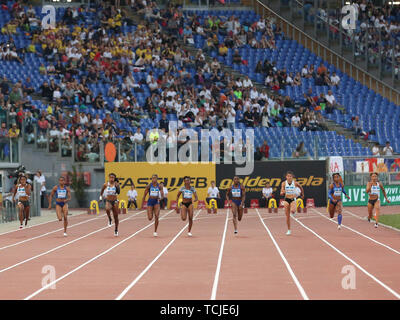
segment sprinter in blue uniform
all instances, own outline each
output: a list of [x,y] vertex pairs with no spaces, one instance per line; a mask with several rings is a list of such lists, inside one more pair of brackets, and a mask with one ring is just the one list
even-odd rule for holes
[[55,194],[56,202],[56,211],[57,217],[61,222],[64,218],[64,236],[67,236],[68,217],[68,203],[71,199],[71,193],[69,188],[65,184],[65,178],[60,176],[59,181],[59,185],[53,187],[49,197],[49,211],[52,206],[52,199]]
[[177,195],[177,204],[181,195],[182,195],[181,217],[183,221],[186,221],[187,216],[189,217],[188,232],[188,236],[191,237],[192,235],[191,231],[193,223],[193,196],[194,198],[194,202],[198,202],[198,197],[195,188],[191,186],[191,180],[189,176],[185,176],[184,179],[184,186],[181,187]]
[[337,219],[338,223],[338,230],[342,229],[341,228],[342,218],[342,193],[348,198],[346,199],[350,199],[350,198],[345,191],[344,186],[344,185],[341,181],[340,182],[341,178],[339,173],[335,173],[332,175],[333,181],[333,182],[329,187],[328,191],[329,203],[329,214],[331,219],[334,218],[335,212],[337,213],[338,217]]
[[152,182],[146,187],[143,198],[142,203],[142,205],[145,201],[147,194],[149,194],[149,198],[147,204],[147,209],[148,219],[151,221],[154,215],[155,222],[155,226],[154,233],[153,232],[154,237],[157,237],[158,235],[157,231],[159,222],[159,217],[160,207],[159,200],[160,194],[163,199],[164,195],[163,188],[160,188],[158,181],[158,175],[153,173],[152,178]]
[[[245,204],[245,190],[244,186],[240,184],[239,177],[235,176],[233,180],[233,182],[232,186],[228,188],[226,195],[226,199],[227,199],[231,207],[233,216],[234,232],[236,235],[238,232],[237,224],[238,224],[237,220],[240,221],[242,220],[243,212]],[[230,198],[231,195],[231,200]]]

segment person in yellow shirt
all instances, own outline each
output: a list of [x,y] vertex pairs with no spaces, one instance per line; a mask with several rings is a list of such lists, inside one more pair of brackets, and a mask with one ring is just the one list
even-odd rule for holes
[[9,130],[9,137],[12,138],[18,138],[20,133],[20,129],[18,129],[16,123],[13,123],[11,128]]

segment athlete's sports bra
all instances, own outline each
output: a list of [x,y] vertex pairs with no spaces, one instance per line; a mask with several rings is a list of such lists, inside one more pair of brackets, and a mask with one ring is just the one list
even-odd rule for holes
[[58,185],[56,192],[56,199],[66,199],[67,197],[67,189],[64,187],[62,190]]
[[182,187],[181,187],[180,191],[182,194],[184,199],[192,199],[194,193],[196,193],[196,192],[195,188],[191,186],[190,189],[188,189],[184,186]]
[[160,190],[159,188],[159,184],[157,183],[156,187],[155,185],[154,187],[152,183],[148,186],[150,186],[149,191],[149,195],[152,197],[157,197],[158,199]]
[[105,190],[106,196],[115,196],[117,193],[117,189],[115,185],[111,186],[109,182],[108,181],[107,186]]
[[380,193],[380,187],[378,182],[376,185],[373,185],[371,186],[370,195],[374,195],[378,196],[379,199]]
[[333,184],[333,195],[336,197],[341,197],[342,191],[343,191],[343,187],[341,183],[340,182],[338,187],[334,182]]
[[17,191],[16,196],[18,200],[21,197],[28,197],[28,195],[27,195],[25,187],[20,184],[17,187]]
[[296,194],[296,189],[294,181],[293,180],[291,184],[289,184],[286,180],[285,183],[285,195],[288,196],[288,195],[291,196],[295,196]]
[[238,187],[236,187],[232,186],[231,193],[232,193],[232,197],[235,198],[241,198],[241,194],[242,190],[241,191],[241,186],[242,185],[238,184]]

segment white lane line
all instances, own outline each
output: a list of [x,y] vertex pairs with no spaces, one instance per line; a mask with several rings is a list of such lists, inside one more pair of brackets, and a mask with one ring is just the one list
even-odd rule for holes
[[[372,238],[350,227],[343,224],[341,226],[373,242],[384,247],[393,252],[399,255],[400,255],[400,251],[398,251],[395,249],[391,247]],[[335,224],[337,224],[336,222],[332,220],[320,213],[315,209],[313,209],[314,211],[324,218],[331,222]]]
[[[48,232],[37,236],[20,241],[3,247],[0,247],[0,251],[8,248],[12,247],[31,241],[60,231],[64,230],[64,228],[60,228],[53,231]],[[98,216],[94,218],[83,221],[72,225],[68,226],[68,230],[71,228],[90,222],[103,217],[106,214],[99,216]]]
[[[17,229],[8,231],[6,232],[0,233],[0,237],[2,235],[9,234],[15,232],[20,232],[26,230],[28,230],[35,227],[58,221],[58,219],[53,220],[49,221],[48,221],[32,225],[26,227],[21,230],[22,229]],[[82,214],[77,214],[72,216],[71,218],[72,218],[87,214],[88,213],[80,213]],[[33,218],[35,218],[34,216]]]
[[221,241],[220,249],[219,253],[215,275],[213,284],[211,296],[210,300],[216,300],[216,296],[217,292],[219,279],[221,266],[225,241],[226,237],[227,228],[229,215],[229,209],[227,209],[225,222],[224,229]]
[[292,217],[293,219],[307,230],[313,234],[322,241],[342,256],[347,260],[349,261],[365,274],[392,294],[398,299],[400,299],[400,294],[395,291],[388,286],[366,270],[355,261],[349,257],[321,236],[318,234],[313,230],[305,225],[300,221],[296,218]]
[[[68,242],[44,252],[30,258],[26,259],[6,268],[0,270],[0,273],[2,273],[9,270],[21,265],[45,255],[67,246],[78,241],[88,237],[91,235],[110,228],[111,227],[107,226],[105,227],[104,227],[89,233],[85,235]],[[124,222],[124,221],[128,220],[142,212],[138,212],[138,213],[120,221],[120,223]]]
[[[127,241],[154,224],[154,221],[137,231],[132,234],[126,238],[120,241],[108,249],[104,251],[92,258],[60,277],[44,286],[27,297],[23,299],[25,300],[29,300],[48,288],[52,286],[58,282],[66,278],[77,271],[106,254],[122,244]],[[164,217],[168,215],[175,210],[170,210],[170,211],[160,218],[160,221]]]
[[304,300],[309,300],[309,298],[306,293],[292,269],[290,265],[275,239],[259,213],[258,209],[256,209],[256,211],[259,217],[261,222],[266,230],[268,234],[276,248],[284,263],[287,269],[298,289],[300,293]]
[[[367,221],[367,220],[366,216],[365,218],[358,216],[360,215],[355,214],[348,210],[345,210],[343,211],[361,220],[366,221]],[[379,226],[383,226],[384,227],[395,231],[400,232],[400,229],[395,228],[391,226],[381,223],[380,222]],[[370,223],[372,224],[375,223],[374,220],[371,219]]]
[[[117,300],[121,300],[136,283],[143,277],[152,266],[166,251],[175,241],[183,232],[188,226],[188,224],[186,224],[175,236],[162,250],[146,267],[126,288],[114,299]],[[200,209],[196,214],[194,217],[197,217],[200,213],[202,209]]]

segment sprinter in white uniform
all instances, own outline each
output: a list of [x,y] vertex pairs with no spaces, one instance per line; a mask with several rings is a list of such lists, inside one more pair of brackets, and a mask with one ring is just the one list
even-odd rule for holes
[[20,227],[18,228],[22,229],[23,227],[23,223],[25,217],[25,227],[26,227],[29,219],[30,209],[30,203],[29,201],[31,193],[31,187],[27,182],[27,178],[25,175],[21,175],[18,180],[13,195],[13,203],[17,198],[17,205],[19,212]]
[[288,230],[286,235],[291,235],[290,222],[290,214],[294,214],[292,215],[295,216],[296,208],[296,202],[297,198],[296,193],[296,188],[300,188],[300,197],[303,198],[304,196],[304,191],[302,187],[294,180],[294,176],[293,172],[289,171],[286,174],[286,180],[282,182],[281,187],[281,196],[284,196],[284,200],[283,203],[285,211]]
[[391,202],[388,200],[386,192],[381,182],[378,181],[378,174],[376,173],[371,173],[370,176],[370,183],[369,181],[366,187],[366,191],[369,196],[368,207],[368,221],[370,222],[371,219],[373,214],[373,210],[375,209],[375,213],[374,217],[375,219],[375,228],[378,228],[380,209],[380,192],[382,189],[382,192],[388,204],[389,203]]
[[113,225],[112,224],[111,212],[112,210],[115,224],[114,236],[118,236],[118,231],[119,221],[118,216],[119,212],[118,205],[118,201],[117,197],[120,192],[120,188],[119,184],[116,180],[116,175],[113,173],[109,173],[109,181],[103,185],[100,194],[100,202],[102,200],[102,196],[105,192],[106,204],[106,211],[109,221],[109,226]]

